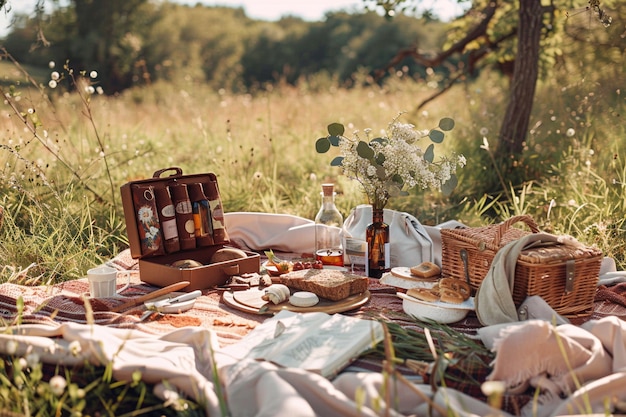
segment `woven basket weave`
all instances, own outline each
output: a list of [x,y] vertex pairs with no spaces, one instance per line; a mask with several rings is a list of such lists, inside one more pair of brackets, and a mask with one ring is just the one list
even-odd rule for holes
[[[449,276],[460,279],[467,280],[474,290],[478,289],[488,270],[495,255],[499,249],[512,241],[516,240],[532,232],[537,233],[539,229],[531,216],[514,216],[499,224],[481,227],[449,229],[441,229],[442,247],[442,275]],[[515,227],[511,227],[517,223],[523,223],[529,228],[531,232]],[[467,262],[463,261],[462,254],[463,250],[467,256]]]
[[[516,265],[513,299],[518,307],[527,296],[536,295],[540,296],[558,313],[567,317],[579,317],[589,315],[593,309],[593,303],[602,257],[601,251],[590,247],[582,247],[559,244],[529,248],[521,252]],[[476,228],[442,229],[442,275],[467,280],[476,291],[488,272],[494,257],[498,250],[507,244],[531,233],[538,233],[539,229],[531,216],[514,216],[499,224]],[[528,227],[530,231],[511,226],[517,223],[521,223]],[[462,251],[466,254],[467,263],[462,260]]]

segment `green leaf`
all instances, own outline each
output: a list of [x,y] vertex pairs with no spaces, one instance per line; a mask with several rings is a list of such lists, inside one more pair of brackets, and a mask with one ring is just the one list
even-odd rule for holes
[[369,160],[373,158],[375,154],[373,149],[365,142],[364,141],[360,141],[357,145],[357,154],[362,158],[367,159]]
[[386,157],[384,154],[380,153],[379,153],[374,160],[377,165],[383,165],[386,159]]
[[382,145],[386,145],[390,142],[389,141],[387,138],[377,137],[379,138],[375,138],[370,141],[370,144],[374,143],[378,143]]
[[434,129],[430,131],[428,136],[431,140],[432,141],[436,143],[442,143],[444,139],[444,135],[445,136],[443,132],[439,130]]
[[451,195],[451,194],[458,184],[458,179],[456,175],[452,174],[451,178],[442,185],[442,193],[445,195],[443,196],[447,196]]
[[442,118],[439,122],[439,128],[444,131],[449,131],[453,129],[455,125],[454,119],[450,118]]
[[324,153],[328,152],[331,146],[331,141],[327,138],[320,138],[316,141],[315,145],[316,151],[319,153]]
[[340,156],[336,156],[331,162],[330,165],[333,166],[342,166],[344,158],[345,157]]
[[427,148],[424,154],[424,160],[425,160],[430,163],[433,163],[434,159],[434,144],[431,143]]
[[381,179],[381,180],[386,177],[386,171],[384,167],[382,166],[378,166],[377,164],[376,169],[376,174],[377,178]]
[[399,197],[401,194],[402,196],[402,191],[400,187],[395,184],[392,184],[388,186],[388,191],[390,196],[393,197]]
[[336,147],[339,146],[339,143],[341,139],[341,137],[339,136],[331,135],[333,136],[329,136],[328,139],[330,141],[331,145]]
[[401,175],[400,174],[396,174],[392,177],[392,181],[400,187],[404,184],[404,181]]
[[344,126],[342,124],[338,123],[333,123],[329,125],[328,126],[328,131],[331,136],[341,136],[344,134],[345,130]]

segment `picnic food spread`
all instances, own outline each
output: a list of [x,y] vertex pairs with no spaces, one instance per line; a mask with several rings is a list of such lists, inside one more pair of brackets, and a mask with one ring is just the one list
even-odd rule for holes
[[305,291],[311,292],[321,297],[334,301],[338,301],[355,294],[364,293],[368,288],[368,278],[343,271],[332,269],[304,269],[283,274],[276,278],[277,282],[284,284],[290,287]]

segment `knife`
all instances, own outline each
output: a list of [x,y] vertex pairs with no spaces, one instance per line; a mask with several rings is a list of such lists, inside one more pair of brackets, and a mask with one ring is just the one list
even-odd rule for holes
[[202,292],[199,290],[195,290],[195,291],[188,293],[183,294],[173,298],[169,298],[162,300],[154,302],[146,302],[145,305],[148,310],[154,310],[158,311],[162,308],[167,306],[171,306],[176,304],[195,299],[202,295]]
[[127,302],[117,306],[111,309],[112,312],[119,312],[128,308],[134,307],[147,301],[167,294],[181,289],[186,287],[191,283],[188,281],[180,281],[182,282],[175,283],[159,289],[150,293],[144,295],[133,299]]

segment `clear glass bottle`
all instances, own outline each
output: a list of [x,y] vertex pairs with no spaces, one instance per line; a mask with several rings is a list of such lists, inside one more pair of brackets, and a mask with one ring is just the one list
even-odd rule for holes
[[344,256],[340,232],[343,225],[343,217],[335,205],[335,199],[334,184],[322,184],[322,204],[315,218],[315,254],[316,260],[320,260],[324,265],[344,266]]

